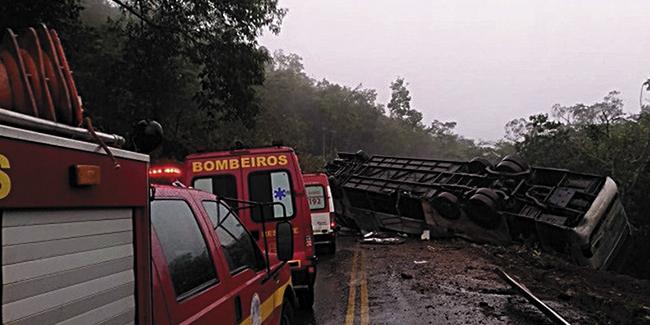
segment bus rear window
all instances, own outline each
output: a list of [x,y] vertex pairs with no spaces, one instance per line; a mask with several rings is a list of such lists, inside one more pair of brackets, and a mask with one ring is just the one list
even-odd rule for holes
[[323,186],[319,185],[309,185],[305,187],[307,193],[310,209],[311,210],[319,210],[325,208],[325,201],[326,203],[325,192]]
[[[251,201],[271,203],[269,202],[280,203],[284,206],[286,213],[286,217],[292,217],[294,213],[293,192],[289,173],[284,170],[278,170],[274,171],[262,171],[251,173],[248,178],[249,194],[249,198]],[[263,209],[253,208],[251,212],[252,219],[257,222],[261,222],[264,215],[267,219],[274,218],[280,218],[284,217],[284,213],[283,208],[279,205],[263,207]]]

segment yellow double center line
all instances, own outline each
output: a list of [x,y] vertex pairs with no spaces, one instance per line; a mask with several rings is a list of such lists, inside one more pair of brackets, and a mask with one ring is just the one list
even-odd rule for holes
[[365,269],[365,255],[364,251],[359,252],[357,248],[355,251],[352,262],[352,268],[350,277],[348,301],[345,322],[346,325],[353,325],[355,320],[356,312],[356,298],[357,286],[359,287],[360,295],[360,325],[369,325],[368,298],[367,281],[367,277]]

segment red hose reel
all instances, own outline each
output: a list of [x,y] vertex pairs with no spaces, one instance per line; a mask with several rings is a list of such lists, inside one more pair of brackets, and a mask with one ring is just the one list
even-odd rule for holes
[[37,28],[29,28],[19,36],[13,33],[12,29],[7,29],[0,45],[0,108],[7,109],[28,115],[74,126],[80,126],[83,121],[82,114],[83,110],[76,86],[58,35],[55,30],[48,30],[44,24]]

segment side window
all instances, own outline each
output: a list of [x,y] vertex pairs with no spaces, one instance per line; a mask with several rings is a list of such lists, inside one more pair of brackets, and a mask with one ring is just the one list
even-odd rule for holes
[[208,177],[195,178],[193,181],[193,187],[197,189],[202,190],[206,192],[214,194],[221,197],[237,199],[238,195],[237,194],[236,179],[234,175],[226,174],[221,175],[216,175]]
[[[287,171],[283,170],[277,171],[263,171],[251,173],[248,178],[249,192],[249,198],[251,201],[266,202],[273,202],[282,203],[286,210],[286,216],[290,217],[294,215],[294,210],[293,193],[291,184],[290,175]],[[279,205],[265,207],[264,209],[252,209],[251,213],[253,221],[261,222],[264,215],[268,219],[270,215],[274,218],[284,217],[283,208]]]
[[253,239],[239,220],[233,211],[220,202],[210,201],[203,201],[204,208],[208,214],[216,231],[229,266],[230,273],[234,274],[248,268],[258,271],[264,268],[264,261],[260,251]]
[[325,195],[323,186],[319,185],[310,185],[305,187],[307,193],[310,209],[311,210],[319,210],[325,208]]
[[156,200],[151,203],[151,216],[153,226],[167,261],[177,299],[181,300],[218,282],[213,262],[208,250],[205,240],[193,213],[186,201],[176,200]]

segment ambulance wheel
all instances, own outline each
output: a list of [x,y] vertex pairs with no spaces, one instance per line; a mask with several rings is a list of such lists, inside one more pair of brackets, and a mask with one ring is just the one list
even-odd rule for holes
[[289,325],[294,324],[294,312],[292,304],[286,295],[283,300],[281,319],[280,324],[283,325]]
[[305,310],[311,310],[314,302],[314,287],[312,286],[308,286],[310,287],[306,290],[301,290],[297,292],[298,299],[299,301],[300,309]]
[[333,236],[332,237],[330,244],[328,246],[330,255],[331,254],[335,254],[336,252],[336,238],[337,237]]

